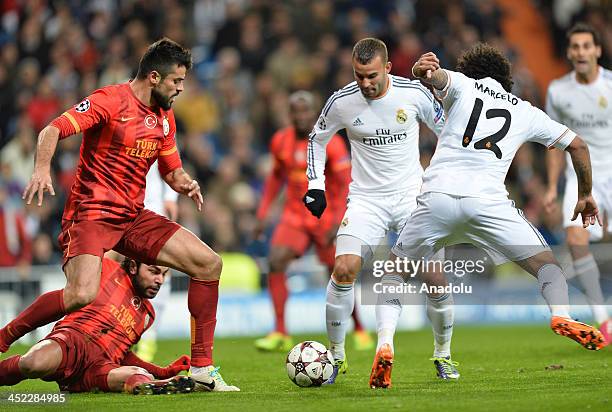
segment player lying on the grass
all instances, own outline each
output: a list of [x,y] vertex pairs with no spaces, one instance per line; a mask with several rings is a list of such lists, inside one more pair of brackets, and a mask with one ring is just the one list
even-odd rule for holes
[[[607,215],[609,221],[612,215],[612,132],[612,72],[597,64],[602,53],[601,40],[598,32],[589,25],[580,22],[568,31],[567,56],[574,70],[550,84],[547,95],[546,108],[548,115],[553,119],[571,126],[585,141],[591,150],[591,156],[593,172],[593,194],[598,203],[602,215]],[[589,248],[589,241],[600,241],[604,235],[604,229],[599,226],[590,226],[586,229],[577,221],[572,221],[572,209],[577,197],[575,172],[568,161],[565,170],[565,187],[562,211],[563,215],[563,225],[566,232],[565,241],[568,246],[573,262],[573,274],[575,274],[591,308],[594,319],[608,344],[612,342],[612,321],[607,310],[600,282],[600,270]],[[563,152],[559,150],[552,150],[547,153],[548,188],[544,201],[547,212],[552,212],[556,205],[559,178],[565,161]],[[612,226],[608,221],[607,230],[612,234]]]
[[179,372],[190,369],[190,357],[183,355],[165,368],[143,361],[130,351],[130,347],[138,342],[141,336],[153,323],[155,314],[150,300],[156,296],[169,269],[165,267],[142,264],[126,258],[120,266],[117,262],[104,258],[102,265],[102,286],[95,300],[87,306],[68,315],[57,323],[49,334],[35,345],[24,355],[15,355],[0,362],[0,385],[14,385],[26,379],[39,379],[57,382],[61,391],[78,392],[92,391],[142,393],[147,394],[189,392],[194,389],[195,382],[187,376],[176,376]]
[[[517,150],[525,141],[533,141],[549,147],[565,149],[571,156],[578,179],[578,198],[573,217],[581,216],[584,227],[600,222],[596,203],[591,194],[591,171],[588,148],[585,143],[568,128],[550,119],[545,113],[513,95],[510,63],[498,50],[485,44],[477,44],[461,56],[457,68],[458,72],[440,69],[438,58],[431,52],[420,57],[413,69],[414,76],[432,85],[442,100],[447,116],[446,124],[440,136],[435,153],[423,177],[423,184],[417,207],[404,227],[391,253],[391,260],[401,256],[412,260],[429,259],[444,245],[470,243],[488,252],[497,264],[511,259],[537,279],[543,296],[551,311],[551,327],[555,333],[569,337],[588,349],[597,350],[603,346],[602,334],[594,327],[572,320],[569,313],[568,289],[563,273],[550,249],[538,231],[510,201],[504,185],[505,176]],[[386,387],[390,385],[393,352],[387,346],[377,353],[372,372],[374,387]],[[447,374],[455,365],[439,362],[439,374]],[[402,282],[395,276],[390,276],[389,283]]]
[[176,125],[171,105],[184,88],[184,81],[192,63],[191,52],[170,39],[164,38],[150,45],[141,59],[135,79],[124,83],[102,87],[55,119],[39,133],[33,174],[22,196],[29,205],[36,196],[38,206],[42,205],[45,192],[54,194],[51,176],[51,161],[59,140],[83,132],[77,173],[62,216],[62,230],[58,239],[63,255],[63,270],[66,276],[65,288],[43,294],[15,321],[0,330],[0,352],[6,352],[11,344],[30,330],[52,322],[91,303],[97,295],[100,287],[100,274],[104,253],[111,249],[140,262],[170,267],[190,275],[187,303],[191,318],[191,375],[196,382],[215,380],[215,391],[239,391],[237,387],[227,384],[213,364],[213,346],[222,262],[220,256],[190,231],[164,217],[144,208],[146,173],[157,159],[161,177],[175,191],[192,199],[198,210],[202,211],[203,199],[199,184],[183,169],[176,143]]
[[[419,123],[424,123],[438,135],[444,128],[444,111],[428,89],[419,82],[390,74],[392,65],[384,42],[373,37],[358,40],[353,49],[352,62],[354,81],[336,92],[328,99],[309,137],[307,175],[309,180],[308,191],[302,200],[314,216],[321,217],[326,208],[326,148],[337,130],[346,129],[351,148],[352,166],[347,209],[337,234],[334,270],[327,288],[326,301],[326,322],[331,351],[335,360],[334,373],[327,383],[334,383],[339,373],[345,373],[348,367],[345,351],[345,336],[354,304],[354,284],[365,260],[371,257],[377,246],[384,244],[389,231],[400,232],[416,205],[423,171],[419,156]],[[452,294],[432,294],[427,297],[427,315],[431,322],[434,339],[434,357],[450,357],[454,313]],[[384,345],[393,346],[394,331],[403,307],[398,304],[376,304],[377,349]],[[446,278],[437,276],[442,283],[430,282],[434,285],[446,286]]]
[[[305,212],[301,199],[307,188],[308,182],[304,172],[307,166],[307,148],[308,136],[316,119],[314,95],[305,91],[296,91],[289,98],[289,110],[292,125],[275,133],[270,144],[270,150],[274,163],[272,171],[266,180],[260,206],[257,211],[258,223],[255,233],[256,238],[265,229],[265,219],[270,207],[285,183],[287,187],[282,215],[272,237],[269,258],[270,272],[268,276],[268,290],[272,300],[275,316],[275,331],[255,341],[255,345],[258,349],[266,351],[278,350],[289,351],[293,346],[291,338],[286,332],[285,321],[285,307],[288,296],[285,273],[291,261],[303,255],[313,243],[320,261],[332,272],[335,258],[335,236],[346,209],[346,198],[351,177],[350,168],[350,156],[345,144],[339,135],[334,135],[327,147],[326,179],[330,182],[329,199],[330,209],[320,220]],[[372,337],[364,331],[355,307],[352,313],[355,331],[354,340],[356,350],[369,350],[373,345]]]

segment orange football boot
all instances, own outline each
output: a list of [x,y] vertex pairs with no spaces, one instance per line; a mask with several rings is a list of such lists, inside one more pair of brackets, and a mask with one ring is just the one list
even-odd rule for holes
[[563,317],[553,316],[551,320],[551,328],[555,333],[569,338],[577,342],[588,350],[599,350],[605,346],[605,341],[601,332],[597,329],[587,324]]
[[369,384],[371,388],[387,388],[391,386],[391,374],[393,363],[393,352],[389,344],[384,344],[376,353],[372,367]]

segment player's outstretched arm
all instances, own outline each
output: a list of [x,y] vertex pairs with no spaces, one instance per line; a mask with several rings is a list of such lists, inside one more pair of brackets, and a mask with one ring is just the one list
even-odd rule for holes
[[144,369],[159,379],[167,379],[175,376],[182,371],[190,370],[190,357],[187,355],[183,355],[167,366],[165,367],[161,367],[152,363],[147,362],[141,359],[135,354],[133,352],[129,351],[121,362],[122,366],[136,366]]
[[417,78],[439,90],[443,90],[448,83],[448,75],[444,70],[440,70],[440,62],[436,55],[432,52],[428,52],[420,56],[420,57],[414,65],[412,69],[412,74]]
[[592,171],[590,161],[589,151],[587,146],[582,139],[576,136],[570,144],[565,150],[570,154],[577,177],[578,183],[578,199],[572,220],[575,220],[579,214],[582,216],[583,227],[587,227],[593,225],[597,222],[601,226],[602,224],[596,203],[591,193],[592,187]]
[[54,196],[55,194],[52,184],[50,168],[51,168],[51,160],[56,149],[60,134],[60,130],[56,126],[48,125],[39,133],[36,150],[34,172],[22,195],[22,199],[29,205],[36,194],[38,200],[37,205],[41,207],[45,190]]
[[558,194],[558,190],[557,190],[559,178],[564,165],[564,155],[563,151],[553,148],[551,148],[546,154],[546,164],[548,179],[548,187],[543,201],[546,212],[551,213],[555,206]]
[[203,197],[198,182],[190,177],[188,173],[182,168],[177,168],[163,176],[164,181],[175,191],[178,193],[183,194],[191,198],[197,206],[198,211],[202,211],[203,201]]

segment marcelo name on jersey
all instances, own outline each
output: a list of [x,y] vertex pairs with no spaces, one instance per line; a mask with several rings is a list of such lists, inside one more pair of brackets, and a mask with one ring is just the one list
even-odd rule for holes
[[367,137],[363,137],[363,144],[370,146],[379,146],[396,143],[407,139],[407,133],[405,132],[398,133],[392,134],[390,129],[382,128],[380,129],[376,129],[376,136]]
[[513,95],[509,93],[503,93],[496,90],[490,88],[477,81],[474,83],[476,89],[482,93],[487,94],[496,99],[504,100],[509,102],[513,105],[518,105],[519,99]]

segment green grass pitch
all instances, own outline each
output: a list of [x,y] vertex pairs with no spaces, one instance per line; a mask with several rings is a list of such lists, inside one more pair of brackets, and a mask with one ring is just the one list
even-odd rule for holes
[[[312,410],[331,411],[343,410],[358,411],[390,410],[431,411],[514,411],[518,410],[541,411],[574,411],[579,410],[612,411],[612,347],[597,352],[587,351],[574,342],[554,334],[544,324],[524,326],[456,326],[453,341],[453,359],[460,362],[461,379],[457,382],[444,382],[436,379],[430,356],[432,349],[432,339],[430,330],[397,333],[393,376],[393,387],[387,390],[368,389],[368,377],[374,352],[357,352],[351,349],[349,336],[347,351],[350,366],[347,374],[340,377],[335,385],[318,388],[298,388],[287,378],[284,363],[285,354],[266,354],[255,352],[251,338],[217,339],[215,347],[216,362],[227,381],[240,387],[241,393],[200,393],[160,396],[135,396],[123,394],[71,394],[67,404],[62,406],[32,406],[0,404],[0,410],[57,410],[82,411],[86,410],[139,411],[266,411]],[[164,365],[189,349],[188,341],[161,341],[157,362]],[[1,387],[0,392],[13,391],[28,392],[57,391],[56,384],[31,379],[13,387]],[[327,343],[322,335],[295,337],[302,340],[314,339]],[[28,348],[16,346],[8,354],[22,353]],[[563,365],[562,369],[546,370],[549,365]]]

